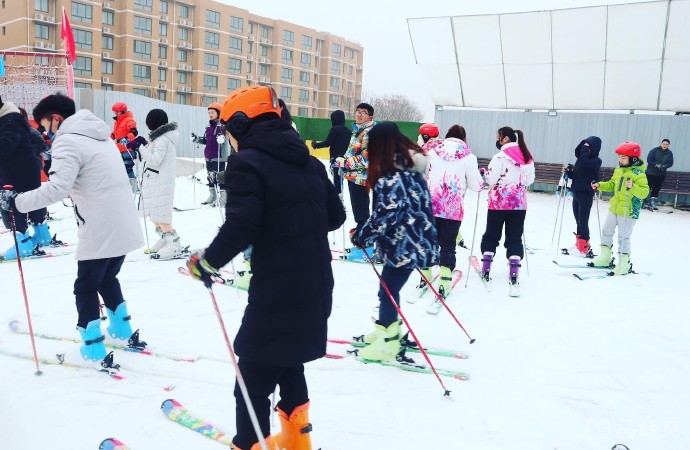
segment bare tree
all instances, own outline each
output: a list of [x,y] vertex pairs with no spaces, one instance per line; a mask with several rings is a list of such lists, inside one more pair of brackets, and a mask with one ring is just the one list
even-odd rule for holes
[[404,95],[396,94],[377,95],[369,93],[362,93],[363,101],[372,105],[375,111],[375,119],[378,121],[397,121],[418,122],[422,121],[424,115],[421,109],[414,102]]

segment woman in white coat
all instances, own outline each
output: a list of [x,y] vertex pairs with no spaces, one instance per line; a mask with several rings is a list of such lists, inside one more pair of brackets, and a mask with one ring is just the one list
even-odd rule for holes
[[146,125],[151,131],[148,145],[140,147],[141,159],[146,162],[142,180],[141,195],[138,207],[141,215],[150,219],[153,223],[160,238],[148,252],[157,254],[156,259],[169,260],[182,254],[183,250],[179,237],[172,225],[172,218],[176,170],[176,148],[179,138],[178,127],[176,123],[168,123],[167,113],[160,109],[152,109],[146,117]]

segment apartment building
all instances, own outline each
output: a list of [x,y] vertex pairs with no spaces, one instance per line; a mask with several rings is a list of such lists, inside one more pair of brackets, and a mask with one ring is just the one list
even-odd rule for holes
[[61,30],[62,6],[66,10],[73,29],[77,51],[77,60],[74,64],[75,87],[131,92],[174,103],[202,106],[224,99],[227,93],[239,87],[258,84],[272,86],[285,101],[293,114],[306,117],[327,117],[333,109],[343,109],[350,118],[361,97],[363,49],[359,44],[335,35],[283,21],[258,16],[246,10],[209,0],[112,0],[106,1],[74,0],[0,0],[0,50],[29,52],[62,52]]

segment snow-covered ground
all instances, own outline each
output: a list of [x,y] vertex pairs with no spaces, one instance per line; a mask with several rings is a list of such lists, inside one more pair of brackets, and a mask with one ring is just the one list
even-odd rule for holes
[[[471,345],[444,309],[437,317],[424,312],[431,295],[413,305],[403,301],[403,309],[423,344],[470,352],[470,360],[433,357],[436,366],[470,372],[470,381],[442,378],[452,395],[447,398],[435,377],[353,361],[324,359],[307,364],[314,448],[333,450],[357,449],[606,450],[621,442],[633,450],[685,450],[690,448],[690,391],[687,378],[690,371],[690,341],[687,284],[683,276],[690,251],[688,212],[666,214],[643,211],[632,237],[632,260],[636,270],[653,272],[652,276],[638,275],[599,280],[577,281],[572,272],[552,264],[553,259],[578,263],[586,260],[558,255],[551,243],[558,199],[551,195],[530,193],[526,229],[527,244],[537,250],[522,265],[520,299],[508,297],[507,266],[502,246],[493,267],[492,293],[487,292],[474,272],[467,273],[467,250],[458,249],[458,267],[466,273],[448,303],[477,343]],[[202,358],[194,364],[115,351],[127,379],[118,381],[92,371],[43,364],[41,377],[34,376],[33,361],[0,355],[0,448],[11,450],[94,450],[105,437],[117,437],[135,450],[220,449],[219,444],[169,421],[158,409],[163,399],[174,398],[196,413],[232,434],[234,426],[233,370],[209,296],[201,284],[176,273],[183,261],[153,262],[138,252],[127,256],[120,278],[134,323],[152,349]],[[73,287],[77,264],[71,256],[24,261],[24,273],[35,332],[76,338]],[[336,283],[329,335],[337,339],[369,332],[378,289],[376,276],[369,265],[332,262]],[[202,249],[214,236],[222,219],[217,209],[205,208],[174,213],[174,224],[186,245]],[[0,263],[0,323],[26,319],[17,264]],[[236,332],[246,301],[246,293],[220,286],[213,288],[231,336]],[[204,186],[178,177],[176,205],[185,208],[201,202],[209,194]],[[59,203],[48,209],[62,220],[50,225],[63,241],[76,243],[76,226],[70,210]],[[39,357],[53,359],[56,353],[66,353],[67,360],[78,362],[78,344],[36,339]],[[30,337],[13,334],[3,324],[0,328],[0,350],[31,355]],[[463,234],[470,243],[478,197],[470,192]],[[562,233],[562,247],[573,243],[574,219],[567,208]],[[485,224],[486,193],[481,194],[475,253]],[[592,211],[593,243],[599,244],[597,213]],[[414,295],[414,276],[403,289],[403,299]],[[11,234],[0,234],[0,248],[11,245]],[[347,346],[329,344],[329,352],[344,354]],[[333,248],[342,248],[342,232],[337,231]],[[608,202],[598,205],[603,223]],[[297,256],[284,264],[300,264]]]

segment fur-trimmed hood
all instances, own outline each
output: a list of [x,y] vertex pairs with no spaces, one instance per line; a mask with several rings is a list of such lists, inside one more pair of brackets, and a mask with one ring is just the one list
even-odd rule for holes
[[152,141],[163,135],[168,132],[173,131],[178,129],[178,126],[176,122],[171,122],[161,126],[149,133],[150,140]]
[[430,158],[427,154],[423,153],[410,149],[409,152],[414,164],[412,168],[406,168],[404,167],[396,161],[395,165],[397,169],[402,170],[408,170],[418,172],[425,175],[428,170],[430,162]]

